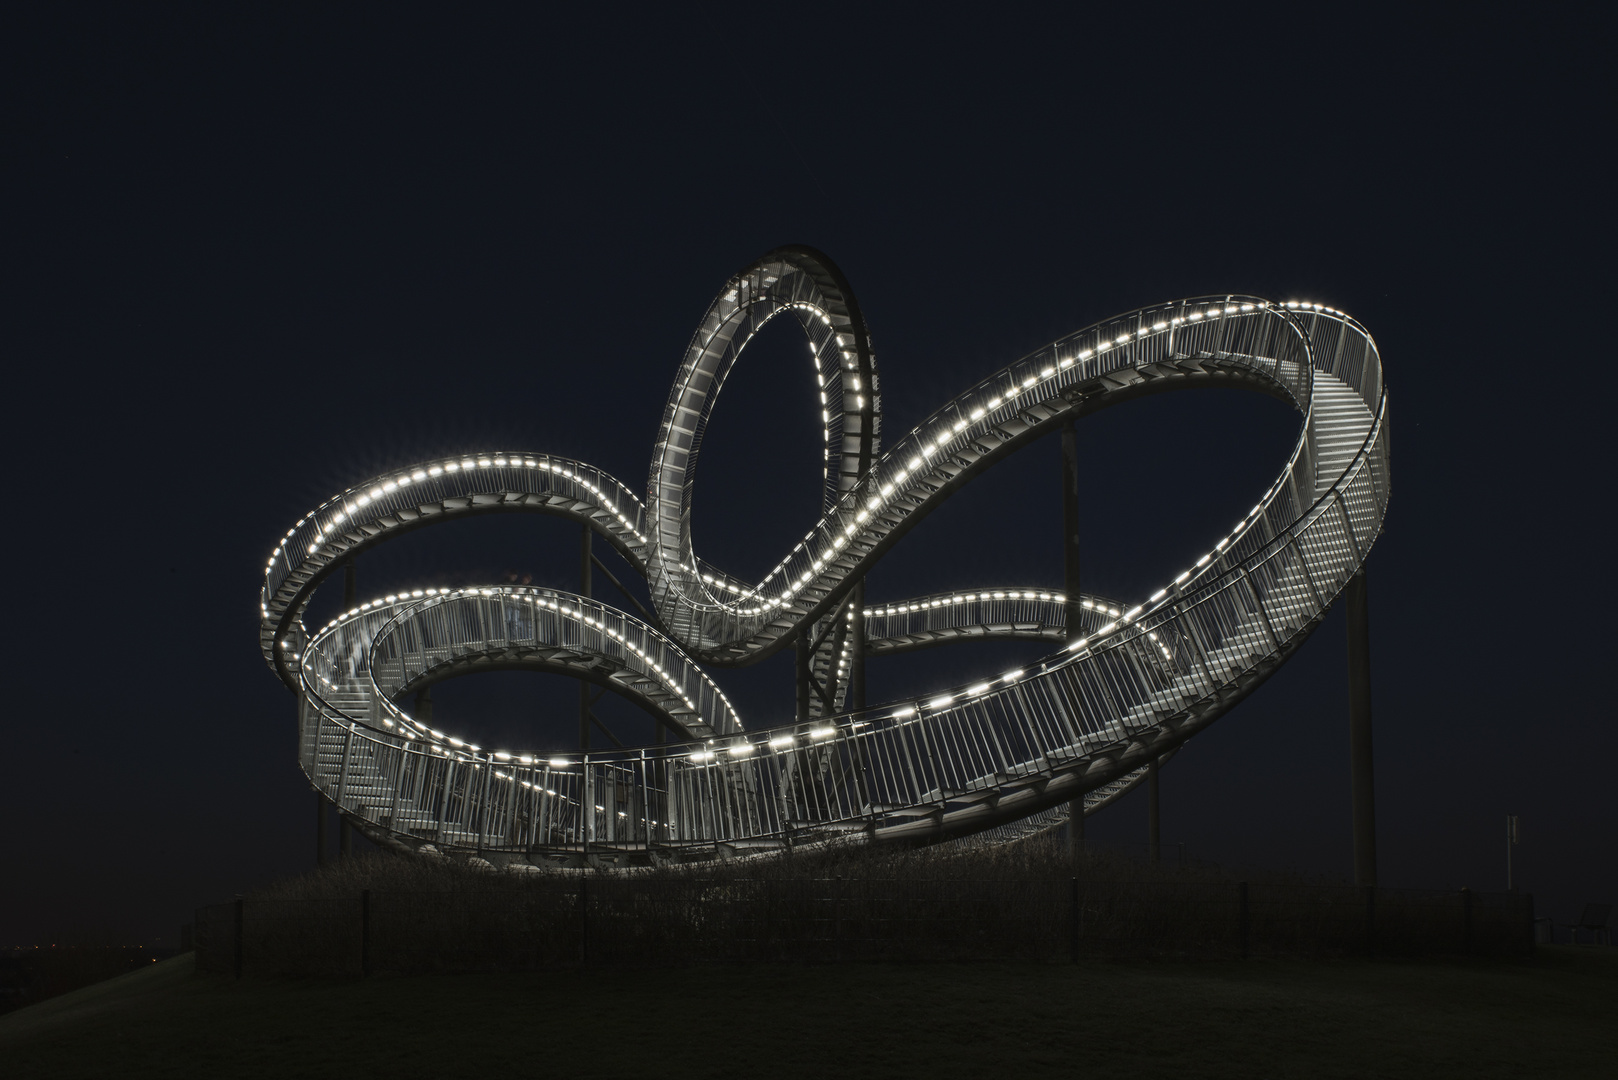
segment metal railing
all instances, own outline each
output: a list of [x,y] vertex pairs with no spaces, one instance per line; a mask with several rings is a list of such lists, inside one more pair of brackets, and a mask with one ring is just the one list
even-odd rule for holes
[[[558,491],[556,466],[539,467],[541,456],[493,458],[416,483],[459,486],[455,497],[504,506],[519,486],[540,500],[573,499],[569,512],[610,519],[625,547],[642,556],[666,636],[611,607],[547,589],[424,590],[365,603],[306,638],[295,617],[344,529],[374,537],[402,525],[426,487],[402,495],[379,484],[353,489],[298,525],[269,570],[265,625],[289,641],[287,674],[301,692],[301,761],[311,780],[372,833],[404,843],[597,861],[707,855],[820,844],[853,835],[872,841],[934,840],[996,828],[1122,783],[1223,713],[1298,647],[1362,563],[1380,531],[1389,496],[1386,394],[1375,344],[1358,324],[1329,308],[1222,296],[1148,308],[1087,329],[1010,366],[945,407],[890,449],[762,584],[707,575],[683,537],[644,536],[677,488],[686,525],[690,483],[655,480],[646,512],[617,483],[570,462]],[[728,650],[758,655],[826,614],[842,583],[859,577],[897,537],[958,483],[1070,417],[1123,394],[1234,378],[1292,400],[1305,418],[1283,473],[1228,536],[1144,603],[1129,608],[1092,598],[1079,640],[1026,670],[840,716],[747,732],[697,662]],[[486,751],[416,723],[392,702],[410,687],[472,657],[584,670],[606,662],[625,689],[697,741],[586,754]],[[878,640],[898,641],[977,619],[996,633],[1045,635],[1061,601],[981,592],[874,606],[859,614]],[[327,518],[374,490],[385,514],[330,524]]]

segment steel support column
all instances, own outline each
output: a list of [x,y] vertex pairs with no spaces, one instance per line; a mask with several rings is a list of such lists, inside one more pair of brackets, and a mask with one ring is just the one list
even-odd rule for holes
[[339,811],[339,860],[346,861],[352,856],[352,841],[353,829],[348,817]]
[[803,724],[809,720],[810,702],[810,682],[811,642],[808,635],[810,628],[806,626],[796,637],[795,650],[796,721]]
[[1347,621],[1347,645],[1349,676],[1349,724],[1352,815],[1355,883],[1364,886],[1375,886],[1377,882],[1376,844],[1367,584],[1366,573],[1362,567],[1351,579],[1344,593]]
[[[1070,643],[1082,636],[1080,619],[1081,603],[1078,485],[1078,471],[1075,430],[1071,420],[1064,424],[1061,433],[1062,474],[1063,540],[1065,615],[1065,640]],[[1080,794],[1069,802],[1068,842],[1070,855],[1077,856],[1084,850],[1084,796]]]
[[[581,540],[580,586],[579,593],[582,597],[590,598],[592,594],[592,530],[588,524],[582,527]],[[579,683],[579,747],[581,751],[588,751],[590,744],[591,712],[590,683],[581,679]]]
[[356,603],[356,562],[354,557],[349,557],[344,563],[343,588],[343,611],[352,610]]

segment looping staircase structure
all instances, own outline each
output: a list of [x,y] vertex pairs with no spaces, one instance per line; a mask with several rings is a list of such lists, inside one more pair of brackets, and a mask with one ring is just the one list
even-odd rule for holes
[[[1065,337],[983,379],[882,452],[878,372],[868,330],[845,278],[823,254],[797,246],[773,251],[728,281],[700,324],[679,370],[657,435],[645,499],[592,465],[545,453],[494,452],[439,459],[392,471],[338,494],[297,522],[270,554],[261,599],[261,651],[299,701],[300,763],[310,779],[364,835],[396,848],[472,854],[499,865],[631,865],[855,840],[923,844],[970,835],[1006,839],[1061,822],[1076,798],[1088,812],[1118,797],[1190,737],[1241,701],[1302,644],[1364,561],[1381,530],[1390,494],[1387,396],[1377,346],[1359,323],[1328,306],[1233,295],[1187,299],[1128,312]],[[975,587],[887,604],[863,600],[863,575],[936,505],[1005,456],[1103,407],[1150,393],[1210,385],[1242,386],[1288,401],[1302,416],[1297,442],[1278,476],[1223,540],[1145,599],[1131,604],[1034,587]],[[761,581],[744,581],[702,560],[692,547],[691,506],[702,436],[726,377],[757,330],[778,315],[796,319],[808,339],[822,398],[825,447],[823,516]],[[317,629],[302,620],[312,592],[351,557],[409,530],[478,514],[515,512],[566,516],[603,537],[647,580],[654,610],[645,620],[568,591],[510,586],[410,590],[358,604]],[[656,717],[678,742],[590,752],[487,751],[409,714],[409,696],[439,680],[494,667],[562,672],[619,692]],[[1049,639],[1053,652],[1038,663],[996,678],[867,708],[854,671],[864,656],[992,638]],[[791,645],[803,651],[815,691],[792,724],[748,728],[705,669],[750,664]]]

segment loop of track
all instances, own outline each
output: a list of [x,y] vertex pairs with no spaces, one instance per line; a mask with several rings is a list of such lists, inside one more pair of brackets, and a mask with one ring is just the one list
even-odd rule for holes
[[[1011,835],[1058,820],[1070,798],[1100,806],[1247,694],[1300,645],[1365,558],[1381,529],[1389,494],[1386,392],[1375,342],[1353,319],[1324,306],[1237,296],[1190,299],[1130,312],[1064,338],[988,377],[879,454],[880,397],[870,337],[845,279],[822,254],[796,247],[770,253],[728,282],[702,322],[678,374],[655,444],[646,502],[593,466],[544,453],[492,453],[437,460],[393,471],[339,494],[296,523],[270,555],[261,603],[261,646],[269,663],[300,697],[301,763],[313,782],[371,837],[400,847],[469,850],[498,862],[617,864],[820,843],[839,838],[915,843],[968,834]],[[1278,479],[1214,548],[1134,605],[1029,588],[977,588],[854,609],[852,587],[917,521],[990,465],[1069,421],[1142,394],[1209,384],[1244,386],[1290,402],[1303,416],[1298,440]],[[761,581],[743,581],[700,560],[691,544],[691,496],[702,434],[727,374],[759,327],[780,314],[799,319],[809,340],[826,412],[825,514]],[[409,529],[495,511],[553,513],[590,525],[648,579],[657,625],[572,594],[534,588],[417,589],[363,603],[311,633],[301,619],[313,590],[346,559]],[[582,754],[482,748],[413,719],[397,702],[437,678],[493,666],[563,671],[619,691],[659,718],[681,742]],[[844,709],[849,628],[857,619],[870,654],[1002,636],[1064,641],[1072,614],[1082,635],[1029,669],[852,713]],[[748,730],[703,667],[754,663],[806,632],[817,637],[816,681],[830,688],[809,721]]]

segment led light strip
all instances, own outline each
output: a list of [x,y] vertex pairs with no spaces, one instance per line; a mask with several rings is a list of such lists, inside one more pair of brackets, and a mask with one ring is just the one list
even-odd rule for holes
[[[794,604],[809,590],[824,589],[845,575],[827,571],[874,518],[911,513],[897,502],[924,481],[940,482],[936,467],[994,423],[997,412],[1025,398],[1024,404],[1049,401],[1059,389],[1081,382],[1099,359],[1149,338],[1168,336],[1181,327],[1274,311],[1278,306],[1259,301],[1205,303],[1195,307],[1170,307],[1158,311],[1166,316],[1132,331],[1119,332],[1122,324],[1140,316],[1128,316],[1058,344],[1060,358],[1024,375],[1027,362],[1013,365],[938,411],[880,459],[865,480],[846,495],[791,552],[754,586],[724,586],[739,595],[736,600],[710,592],[702,598],[705,604],[739,617],[761,617]],[[1181,585],[1243,535],[1277,491],[1277,484],[1217,546],[1175,582]],[[1337,314],[1336,310],[1294,301],[1287,308],[1322,310]],[[786,582],[773,594],[766,593],[778,577]],[[689,564],[677,555],[671,560],[683,569]],[[1152,602],[1169,595],[1166,587]],[[759,597],[763,602],[742,603]]]
[[[488,454],[449,458],[390,474],[344,492],[295,524],[269,558],[261,607],[268,653],[278,652],[306,682],[316,667],[302,662],[341,636],[348,621],[365,616],[395,619],[415,606],[476,596],[541,607],[597,630],[632,654],[646,654],[586,609],[544,598],[545,590],[421,589],[387,595],[338,615],[302,648],[301,604],[293,608],[344,553],[422,512],[400,495],[423,483],[449,484],[418,504],[421,508],[474,497],[572,499],[561,509],[612,535],[655,581],[653,600],[677,643],[697,656],[718,648],[757,647],[801,631],[842,581],[862,570],[876,547],[946,485],[958,482],[991,449],[1074,408],[1082,399],[1126,385],[1145,368],[1153,377],[1233,371],[1276,382],[1306,410],[1312,400],[1310,365],[1237,349],[1248,338],[1267,342],[1284,320],[1304,316],[1329,318],[1363,335],[1363,329],[1332,307],[1296,301],[1278,305],[1252,297],[1183,301],[1126,315],[1079,333],[1008,367],[949,403],[879,457],[768,574],[751,586],[699,561],[689,546],[689,514],[672,514],[674,492],[689,499],[689,484],[675,482],[695,464],[694,451],[674,473],[667,457],[680,417],[711,408],[711,399],[690,393],[696,367],[679,379],[658,442],[646,503],[597,469],[545,455]],[[717,765],[763,753],[782,753],[876,724],[911,724],[1002,692],[1022,680],[1072,664],[1121,637],[1173,663],[1175,654],[1143,618],[1186,595],[1200,576],[1224,572],[1225,560],[1261,520],[1277,536],[1267,513],[1284,490],[1308,504],[1317,478],[1303,475],[1303,437],[1280,478],[1215,546],[1141,604],[1131,606],[1085,597],[1080,607],[1101,624],[1036,666],[835,720],[777,728],[758,735],[718,734],[685,753],[689,763]],[[831,484],[831,397],[820,359],[835,342],[839,381],[874,449],[878,416],[874,367],[850,346],[858,317],[811,301],[768,294],[788,277],[763,273],[746,286],[750,296],[819,323],[828,335],[811,343],[821,399],[828,489]],[[918,614],[966,620],[973,605],[1010,602],[1065,606],[1067,597],[1051,590],[1004,588],[950,593],[845,611],[845,618],[890,620]],[[474,763],[534,765],[537,753],[490,752],[417,722],[386,702],[382,724],[440,754],[470,755]],[[567,481],[567,491],[548,484],[453,485],[455,477],[490,470],[532,471]],[[846,689],[852,636],[815,663]],[[664,689],[693,710],[697,707],[678,681],[653,665]],[[732,717],[729,702],[689,657],[681,656]],[[701,333],[692,351],[708,364],[717,358]],[[572,758],[556,757],[546,767],[570,768]],[[737,287],[729,316],[744,310]],[[513,784],[517,777],[497,770],[491,775]],[[724,361],[733,364],[745,340]]]
[[[356,642],[370,658],[397,628],[427,613],[436,605],[457,599],[496,599],[550,612],[571,626],[583,626],[602,634],[642,663],[635,671],[654,678],[667,694],[678,700],[707,727],[721,734],[743,726],[733,704],[713,680],[674,643],[653,628],[622,612],[613,613],[643,641],[651,643],[677,658],[705,687],[721,708],[704,715],[675,673],[653,658],[652,651],[596,616],[596,611],[608,606],[556,590],[506,586],[447,589],[420,589],[391,594],[368,601],[338,615],[315,633],[303,655],[322,658],[325,670],[335,670],[343,656],[352,654]],[[386,715],[380,718],[383,728],[457,752],[481,753],[482,747],[417,721],[378,690],[372,696]],[[320,698],[342,685],[321,672],[321,666],[305,662],[300,668],[304,691]],[[533,762],[539,754],[490,751],[489,760]],[[371,619],[352,643],[341,631],[348,623],[368,615]],[[569,650],[592,651],[583,639],[567,642]],[[680,716],[664,711],[668,722],[680,724]],[[608,651],[593,653],[608,659],[617,659]],[[369,659],[366,668],[374,674],[377,665]]]

